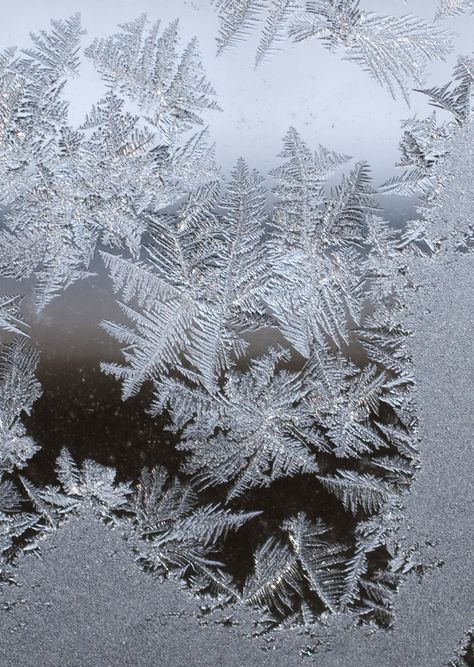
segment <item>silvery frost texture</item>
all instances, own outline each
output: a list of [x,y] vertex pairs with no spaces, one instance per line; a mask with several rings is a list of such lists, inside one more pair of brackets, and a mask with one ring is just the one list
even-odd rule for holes
[[41,394],[41,388],[35,377],[35,371],[38,361],[38,355],[27,343],[26,334],[27,328],[20,318],[20,299],[13,297],[1,297],[0,312],[0,326],[3,331],[16,336],[7,344],[3,344],[0,353],[0,579],[5,569],[5,558],[15,550],[15,540],[35,525],[37,518],[32,512],[24,511],[22,499],[12,478],[14,472],[24,467],[39,448],[27,432],[21,420],[22,414],[29,414],[34,403]]
[[[201,113],[218,109],[214,91],[204,74],[195,40],[181,50],[176,22],[165,27],[141,17],[107,39],[95,41],[84,50],[109,88],[78,128],[68,126],[68,104],[63,95],[65,82],[78,68],[82,31],[78,15],[32,37],[34,47],[23,51],[7,50],[1,55],[0,156],[4,226],[0,238],[2,275],[19,279],[34,275],[34,304],[39,311],[69,285],[89,274],[89,264],[99,251],[123,312],[123,322],[103,322],[104,329],[123,346],[123,365],[103,361],[103,370],[121,380],[124,400],[151,382],[154,392],[150,413],[167,415],[169,429],[176,433],[183,466],[176,477],[162,467],[143,471],[140,480],[117,483],[115,470],[88,459],[79,463],[64,449],[56,462],[58,484],[39,488],[17,472],[37,450],[20,421],[41,393],[33,374],[38,356],[27,345],[17,297],[1,298],[0,325],[19,337],[5,349],[1,369],[2,554],[5,567],[24,546],[30,549],[70,513],[91,506],[110,524],[134,526],[140,563],[162,575],[180,577],[197,592],[261,607],[265,624],[313,622],[323,613],[336,612],[390,626],[392,600],[402,574],[410,568],[409,556],[396,544],[396,525],[403,520],[402,501],[418,464],[412,375],[404,306],[411,283],[409,266],[427,238],[446,232],[446,212],[458,195],[455,168],[472,156],[470,60],[460,59],[452,87],[426,91],[435,102],[455,111],[454,123],[438,126],[430,119],[408,127],[403,144],[404,163],[415,167],[382,189],[423,187],[419,222],[397,231],[384,220],[367,164],[306,143],[294,127],[284,137],[273,178],[275,204],[269,212],[264,178],[240,159],[224,184],[215,165]],[[414,73],[407,65],[419,47],[427,58],[446,53],[445,34],[414,19],[381,19],[361,13],[354,2],[311,4],[310,16],[324,24],[319,35],[330,45],[345,44],[348,56],[369,68],[392,92]],[[229,538],[246,533],[248,567],[237,572],[227,563]],[[263,332],[268,346],[263,354],[254,352],[256,339]],[[372,49],[382,33],[389,35],[374,61]]]

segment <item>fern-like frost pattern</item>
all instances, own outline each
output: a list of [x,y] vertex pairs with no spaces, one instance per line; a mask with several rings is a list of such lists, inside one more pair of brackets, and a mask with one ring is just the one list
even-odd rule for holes
[[261,36],[254,63],[258,65],[280,46],[282,41],[300,42],[309,39],[319,39],[324,46],[332,51],[341,50],[345,59],[353,61],[385,87],[393,97],[400,93],[408,103],[409,82],[421,80],[425,66],[432,60],[445,57],[451,51],[451,36],[439,24],[439,18],[455,13],[460,13],[473,4],[462,0],[443,0],[433,23],[427,22],[413,15],[396,16],[383,16],[362,10],[359,0],[311,0],[305,3],[298,0],[212,0],[220,20],[220,30],[217,38],[218,52],[241,41],[257,28],[261,28]]
[[[226,187],[210,183],[188,198],[175,214],[155,217],[149,242],[137,262],[111,253],[102,254],[129,324],[104,322],[105,329],[124,345],[124,365],[105,363],[102,369],[122,380],[124,399],[135,394],[145,381],[151,381],[156,393],[149,411],[169,414],[171,428],[179,437],[178,450],[184,453],[182,471],[200,493],[218,492],[229,508],[247,507],[249,497],[295,478],[310,480],[317,504],[331,496],[352,526],[350,535],[338,540],[338,527],[324,517],[302,511],[281,521],[279,536],[270,533],[255,553],[255,569],[238,594],[245,601],[265,607],[272,616],[297,619],[315,603],[330,611],[356,611],[386,625],[390,624],[390,603],[399,581],[397,571],[391,570],[388,543],[398,521],[400,497],[409,485],[417,464],[411,373],[403,319],[407,256],[413,251],[381,216],[368,168],[364,162],[345,168],[350,158],[324,149],[311,150],[293,127],[285,136],[280,166],[274,170],[276,206],[269,215],[262,178],[239,160]],[[252,354],[252,346],[263,337],[272,343],[263,355]],[[346,352],[355,339],[363,350],[357,364]],[[327,181],[337,176],[340,184],[328,188]]]
[[[441,124],[436,117],[406,122],[401,149],[404,173],[375,189],[369,166],[321,146],[312,149],[294,127],[285,134],[270,193],[265,178],[240,158],[225,183],[217,171],[205,127],[206,113],[218,110],[214,90],[205,75],[195,39],[181,50],[177,22],[164,26],[140,17],[106,39],[96,39],[84,50],[108,88],[77,129],[70,126],[64,88],[69,76],[77,73],[83,31],[77,15],[33,36],[33,48],[0,54],[0,202],[5,223],[0,233],[0,273],[18,279],[35,275],[34,309],[41,310],[66,287],[90,274],[91,261],[100,255],[119,304],[122,317],[101,324],[122,348],[122,363],[103,361],[101,370],[121,381],[123,400],[135,396],[146,383],[153,388],[150,414],[164,418],[177,440],[178,469],[172,474],[162,466],[144,470],[136,483],[121,481],[114,469],[89,459],[79,462],[64,448],[56,461],[57,484],[37,487],[25,467],[38,448],[22,421],[42,392],[34,375],[39,356],[29,343],[18,296],[0,296],[0,326],[8,338],[0,358],[0,551],[3,566],[25,545],[30,549],[73,512],[95,512],[106,522],[132,531],[139,563],[163,576],[182,579],[197,592],[260,607],[266,624],[315,622],[326,611],[390,626],[393,596],[408,565],[396,538],[406,492],[417,468],[416,417],[405,300],[412,283],[409,263],[418,253],[470,248],[472,240],[472,145],[472,57],[458,58],[452,84],[420,91],[452,118]],[[256,62],[263,62],[288,36],[296,42],[313,37],[359,64],[392,93],[407,96],[408,82],[421,81],[424,64],[448,53],[451,40],[440,24],[442,17],[469,9],[469,2],[442,2],[432,25],[413,16],[383,17],[366,12],[353,0],[315,0],[302,6],[295,0],[214,0],[221,22],[219,51],[243,39],[264,21]],[[378,193],[421,193],[418,219],[398,230],[384,220]],[[253,565],[243,572],[227,561],[226,545],[237,530],[254,545]]]

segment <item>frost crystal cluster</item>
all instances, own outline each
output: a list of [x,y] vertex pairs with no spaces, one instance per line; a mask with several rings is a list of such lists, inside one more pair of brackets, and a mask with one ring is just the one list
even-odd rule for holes
[[474,12],[474,4],[473,0],[441,0],[437,12],[436,17],[438,20],[448,16],[456,15],[460,15],[467,12]]
[[[152,382],[155,392],[151,413],[168,412],[171,429],[179,434],[178,449],[184,453],[182,472],[203,495],[212,494],[233,511],[263,511],[251,520],[257,539],[254,570],[235,594],[248,602],[265,606],[275,617],[300,616],[303,610],[350,610],[388,624],[391,595],[397,584],[397,573],[392,567],[392,534],[398,515],[400,494],[407,488],[417,462],[412,438],[415,424],[411,394],[412,381],[402,318],[406,259],[398,247],[400,239],[379,214],[367,164],[354,164],[331,190],[326,181],[340,173],[349,158],[320,147],[313,152],[293,128],[285,136],[279,167],[273,173],[277,203],[272,214],[267,214],[262,177],[239,160],[226,187],[210,182],[189,196],[175,213],[154,216],[141,257],[136,260],[109,253],[103,253],[127,323],[104,322],[105,329],[124,345],[124,366],[104,362],[103,369],[122,380],[124,399],[134,395],[147,380]],[[269,530],[265,509],[280,518]],[[264,354],[254,353],[259,340],[269,344]],[[305,490],[300,499],[293,498],[301,484]],[[357,347],[357,360],[348,352]]]
[[466,632],[462,644],[458,648],[455,655],[451,659],[448,664],[448,667],[467,667],[473,663],[474,657],[474,631],[472,628]]
[[435,112],[427,119],[413,119],[405,122],[404,133],[400,146],[402,157],[399,165],[405,168],[403,173],[393,178],[385,184],[384,189],[398,194],[419,195],[420,201],[418,208],[419,218],[410,222],[405,238],[408,242],[415,242],[422,248],[427,245],[431,251],[441,248],[445,250],[468,250],[474,241],[472,213],[474,206],[474,194],[472,186],[472,175],[474,171],[474,57],[458,57],[451,82],[445,85],[419,91],[427,96],[433,106],[447,113],[449,120],[442,122]]
[[[264,177],[240,159],[224,184],[215,167],[202,117],[217,106],[194,40],[179,50],[177,25],[149,25],[143,16],[107,39],[95,40],[85,51],[109,89],[77,128],[68,125],[67,78],[77,72],[82,31],[78,15],[32,37],[32,49],[4,51],[0,59],[0,200],[4,222],[0,235],[0,272],[6,277],[35,279],[34,304],[39,311],[65,288],[89,273],[91,261],[101,256],[123,314],[119,322],[103,321],[103,328],[123,347],[123,364],[104,361],[101,369],[121,381],[124,400],[137,394],[145,383],[154,388],[150,414],[165,417],[177,440],[178,475],[161,466],[143,470],[140,480],[117,481],[115,470],[87,459],[79,463],[64,448],[56,461],[57,485],[36,486],[26,474],[16,475],[38,448],[20,421],[41,393],[33,374],[38,358],[25,341],[17,297],[0,298],[0,326],[16,338],[4,351],[0,365],[0,485],[2,554],[10,561],[18,549],[56,527],[71,512],[93,507],[107,522],[134,529],[140,563],[162,575],[182,577],[193,589],[264,608],[266,622],[310,622],[325,612],[341,612],[389,626],[392,597],[407,563],[394,538],[404,496],[417,466],[416,431],[411,364],[404,317],[409,261],[424,241],[431,246],[470,230],[471,193],[465,175],[472,172],[472,61],[459,59],[453,86],[425,91],[434,103],[453,113],[453,122],[438,126],[433,119],[407,123],[402,149],[407,173],[390,181],[383,189],[422,190],[420,221],[398,231],[383,219],[368,165],[322,147],[310,148],[293,127],[285,135],[270,194]],[[417,65],[448,51],[446,33],[413,17],[385,18],[363,12],[354,0],[309,2],[303,11],[293,2],[216,2],[222,20],[221,49],[246,33],[265,10],[268,18],[257,57],[260,61],[287,25],[293,38],[319,37],[328,48],[341,47],[393,93],[419,74]],[[238,538],[243,558],[236,564],[232,546]]]

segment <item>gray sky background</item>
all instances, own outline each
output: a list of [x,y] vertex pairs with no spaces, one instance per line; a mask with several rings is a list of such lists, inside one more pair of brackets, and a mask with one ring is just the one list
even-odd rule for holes
[[[281,139],[290,125],[294,125],[312,147],[320,143],[329,148],[370,162],[377,183],[391,176],[398,157],[398,144],[401,134],[400,121],[417,113],[425,116],[428,107],[422,95],[413,92],[411,109],[401,100],[394,101],[389,94],[355,64],[342,60],[342,54],[329,52],[316,40],[294,45],[289,44],[255,71],[253,65],[258,35],[216,58],[215,38],[219,24],[209,0],[58,0],[16,0],[4,14],[0,32],[0,45],[29,45],[28,33],[47,27],[50,18],[64,18],[80,10],[86,34],[83,39],[86,46],[95,36],[104,36],[115,31],[118,24],[129,21],[146,12],[151,20],[161,19],[164,25],[179,16],[183,44],[194,35],[198,37],[206,71],[217,92],[222,112],[209,113],[206,118],[216,145],[217,161],[226,173],[240,155],[265,174],[275,163],[275,158],[281,147]],[[72,123],[80,123],[92,104],[98,100],[104,89],[89,62],[82,64],[80,77],[69,84],[67,93],[72,101],[71,117]],[[431,86],[441,84],[449,79],[456,53],[471,53],[474,49],[474,17],[464,16],[446,20],[445,25],[457,33],[455,52],[448,63],[437,62],[430,65],[428,82]],[[382,14],[414,14],[432,20],[439,0],[362,0],[361,7]]]

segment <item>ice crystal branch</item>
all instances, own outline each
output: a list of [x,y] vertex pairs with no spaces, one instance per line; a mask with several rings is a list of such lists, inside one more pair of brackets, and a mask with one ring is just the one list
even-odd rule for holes
[[382,85],[387,88],[394,98],[398,91],[408,100],[407,82],[420,80],[424,68],[429,61],[446,56],[451,51],[451,43],[448,34],[435,25],[431,25],[412,15],[397,17],[390,16],[386,17],[360,10],[358,1],[350,0],[338,1],[326,0],[322,1],[307,2],[305,12],[296,17],[289,34],[296,42],[313,37],[320,38],[329,49],[341,47],[345,50],[347,59],[355,62],[368,72]]
[[219,108],[214,100],[215,91],[205,77],[198,50],[196,38],[188,44],[181,55],[178,54],[178,21],[174,21],[160,33],[160,21],[148,27],[147,15],[143,15],[134,21],[121,26],[122,32],[105,39],[96,39],[84,53],[91,59],[110,87],[119,91],[135,101],[151,123],[166,137],[191,129],[194,125],[203,123],[200,113],[206,110]]
[[473,0],[440,0],[439,6],[436,15],[436,19],[439,20],[451,15],[459,15],[465,13],[469,11],[474,11],[474,4]]
[[11,296],[2,295],[0,298],[0,329],[18,335],[26,335],[25,330],[29,327],[23,321],[21,315],[21,305],[22,297],[17,295]]
[[145,379],[159,380],[174,368],[179,368],[186,377],[191,373],[208,391],[213,391],[222,373],[230,368],[233,359],[241,355],[246,346],[240,334],[255,327],[262,312],[262,285],[266,276],[264,247],[261,242],[265,217],[264,198],[260,176],[249,170],[243,161],[239,161],[232,175],[232,180],[221,205],[228,212],[219,221],[213,210],[217,202],[219,187],[217,183],[202,188],[183,205],[175,216],[157,217],[150,226],[151,243],[147,249],[148,261],[147,267],[104,255],[116,288],[128,300],[136,296],[139,304],[144,307],[143,313],[124,304],[123,310],[135,324],[136,329],[105,322],[104,327],[121,342],[128,344],[126,355],[129,366],[104,365],[104,369],[124,379],[124,397],[134,394]]
[[[358,0],[313,0],[304,2],[293,0],[213,0],[221,23],[217,43],[219,52],[243,39],[264,20],[264,26],[256,57],[257,65],[268,55],[278,42],[285,38],[297,42],[316,37],[330,50],[343,49],[344,58],[355,62],[368,72],[395,97],[400,92],[408,102],[408,87],[411,80],[419,81],[427,63],[432,60],[445,57],[451,50],[451,37],[436,24],[430,24],[412,15],[400,16],[380,16],[360,9]],[[444,14],[450,9],[439,8]]]
[[142,538],[140,553],[143,562],[163,575],[167,575],[171,572],[188,577],[191,583],[202,591],[209,589],[228,598],[239,598],[238,592],[222,564],[215,559],[219,546],[229,531],[234,531],[259,514],[259,512],[237,512],[215,505],[200,505],[197,495],[189,483],[183,483],[178,479],[171,479],[164,468],[158,467],[152,470],[144,470],[133,500],[132,511],[138,535]]

